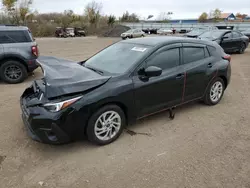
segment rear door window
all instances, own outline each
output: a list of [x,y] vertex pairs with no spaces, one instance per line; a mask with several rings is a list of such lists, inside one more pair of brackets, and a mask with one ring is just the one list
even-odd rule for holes
[[193,62],[201,60],[205,58],[206,58],[206,53],[205,55],[204,47],[183,47],[183,64],[187,64]]
[[241,34],[237,32],[232,32],[233,34],[233,38],[240,38],[241,36]]
[[229,39],[233,38],[232,37],[232,33],[230,32],[228,33],[227,33],[223,36],[226,37]]

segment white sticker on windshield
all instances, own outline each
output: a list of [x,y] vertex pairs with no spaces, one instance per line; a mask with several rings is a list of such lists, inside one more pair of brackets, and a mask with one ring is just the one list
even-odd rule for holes
[[143,52],[147,50],[147,48],[135,47],[134,47],[130,50],[141,52]]

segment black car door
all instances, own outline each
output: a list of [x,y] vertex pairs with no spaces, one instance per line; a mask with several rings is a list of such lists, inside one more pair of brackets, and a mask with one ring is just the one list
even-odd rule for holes
[[240,49],[242,42],[241,36],[243,36],[241,34],[235,31],[232,32],[233,37],[232,42],[233,40],[232,45],[232,47],[234,51],[235,51],[239,49]]
[[[139,117],[155,112],[159,110],[173,106],[176,104],[180,103],[181,99],[184,82],[183,83],[184,76],[182,68],[179,66],[181,57],[180,54],[180,50],[181,44],[175,44],[160,48],[154,53],[135,71],[133,76],[134,88],[134,92],[136,108]],[[160,76],[156,77],[145,78],[143,74],[137,72],[143,72],[146,68],[152,66],[156,66],[162,68],[162,73]]]
[[221,43],[222,44],[220,44],[222,48],[223,48],[225,52],[229,52],[233,51],[233,41],[234,43],[233,38],[233,36],[231,31],[230,31],[226,33],[222,36]]
[[183,46],[182,51],[183,55],[183,59],[181,67],[183,68],[186,76],[185,78],[185,82],[183,95],[182,102],[187,102],[191,100],[197,99],[203,95],[207,85],[209,79],[209,75],[207,75],[207,71],[213,67],[214,63],[214,57],[210,57],[206,46],[201,44],[184,43]]

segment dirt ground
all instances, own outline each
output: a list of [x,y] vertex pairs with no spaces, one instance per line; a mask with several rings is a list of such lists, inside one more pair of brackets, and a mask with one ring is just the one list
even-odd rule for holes
[[[243,55],[232,55],[232,80],[220,104],[213,107],[209,107],[200,103],[189,104],[176,110],[176,116],[173,121],[169,120],[167,111],[142,120],[128,128],[136,132],[149,133],[151,136],[137,134],[132,136],[124,132],[117,141],[109,145],[101,147],[95,146],[86,141],[82,141],[66,145],[56,146],[46,145],[33,141],[28,137],[20,117],[19,99],[20,95],[33,79],[41,77],[43,73],[39,70],[24,83],[16,85],[8,85],[0,82],[0,188],[34,188],[38,187],[61,188],[135,188],[139,187],[146,188],[168,188],[177,187],[181,188],[222,187],[230,188],[241,187],[250,188],[250,92],[250,49]],[[37,39],[42,55],[48,55],[75,60],[82,60],[93,54],[104,47],[119,39],[87,37],[85,38],[63,39]]]

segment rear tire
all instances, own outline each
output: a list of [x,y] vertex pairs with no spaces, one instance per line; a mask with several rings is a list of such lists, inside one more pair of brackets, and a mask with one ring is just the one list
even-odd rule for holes
[[[115,105],[106,105],[95,112],[91,117],[88,122],[87,129],[86,131],[88,140],[93,143],[99,145],[104,145],[109,144],[116,140],[121,134],[126,124],[126,120],[125,115],[123,111],[119,106]],[[110,117],[112,116],[113,118]]]
[[20,62],[13,60],[8,60],[1,65],[0,70],[0,76],[3,81],[10,84],[15,84],[23,82],[28,75],[26,67]]
[[239,54],[244,54],[246,47],[245,43],[242,43],[240,49],[239,50]]
[[209,86],[208,90],[206,92],[204,99],[204,103],[211,106],[211,105],[215,105],[219,103],[223,96],[225,88],[225,84],[223,80],[219,77],[215,79]]

